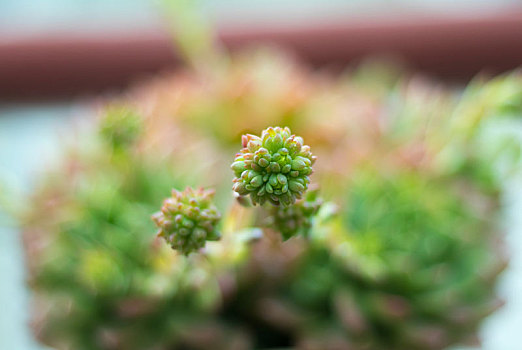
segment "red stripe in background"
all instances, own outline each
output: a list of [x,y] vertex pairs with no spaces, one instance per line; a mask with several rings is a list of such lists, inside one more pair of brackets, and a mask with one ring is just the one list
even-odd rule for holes
[[[271,42],[293,49],[305,60],[314,65],[343,65],[371,54],[385,53],[398,55],[415,68],[445,79],[464,81],[479,72],[497,73],[515,68],[522,65],[522,11],[518,10],[507,13],[498,13],[476,18],[455,16],[447,17],[427,17],[383,18],[371,20],[351,19],[345,22],[319,23],[288,27],[268,28],[229,28],[220,30],[220,36],[225,46],[233,49],[249,44],[260,42]],[[43,36],[0,42],[0,101],[67,98],[124,87],[138,77],[175,65],[179,62],[171,46],[171,40],[165,33],[148,31],[139,33],[111,33],[101,36],[84,34],[80,35]]]

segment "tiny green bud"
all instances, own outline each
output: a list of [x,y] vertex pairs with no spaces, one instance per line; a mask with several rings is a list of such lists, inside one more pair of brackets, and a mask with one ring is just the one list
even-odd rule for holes
[[300,193],[304,191],[305,187],[300,183],[294,180],[291,180],[288,186],[291,191],[296,192],[300,192]]
[[269,161],[264,158],[262,158],[258,161],[258,165],[264,168],[265,167],[266,167],[270,164]]
[[303,170],[306,166],[305,162],[304,162],[300,159],[295,159],[294,161],[293,159],[291,166],[292,170],[296,170],[298,171]]
[[277,180],[281,185],[285,185],[287,183],[287,179],[286,176],[280,173],[278,174],[277,175]]
[[263,184],[262,175],[257,175],[251,180],[250,184],[255,187],[258,187],[262,185]]

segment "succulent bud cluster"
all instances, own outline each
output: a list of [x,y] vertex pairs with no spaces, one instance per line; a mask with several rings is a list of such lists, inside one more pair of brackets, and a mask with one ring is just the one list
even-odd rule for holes
[[284,240],[286,240],[297,235],[302,235],[306,238],[313,224],[313,219],[318,212],[323,202],[321,198],[318,195],[319,190],[310,190],[302,200],[297,202],[295,205],[287,207],[274,207],[272,211],[271,220],[271,226],[280,232]]
[[220,234],[215,228],[221,216],[217,209],[212,202],[214,191],[187,187],[183,192],[172,190],[172,196],[164,200],[161,211],[152,216],[153,220],[159,228],[158,236],[163,238],[170,244],[173,249],[177,250],[183,254],[187,255],[204,247],[207,241],[214,241],[220,239]]
[[276,206],[281,205],[286,207],[295,203],[296,199],[300,199],[308,188],[310,181],[309,176],[312,172],[312,166],[316,159],[310,151],[310,146],[304,145],[302,137],[292,135],[289,128],[270,127],[262,132],[261,137],[249,134],[243,135],[242,140],[243,149],[237,154],[231,167],[235,174],[233,190],[241,196],[250,195],[253,204],[262,204],[267,201]]

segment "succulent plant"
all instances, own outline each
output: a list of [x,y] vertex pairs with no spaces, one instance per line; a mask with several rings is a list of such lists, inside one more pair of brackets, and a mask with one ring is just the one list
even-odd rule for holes
[[323,202],[323,200],[319,197],[318,190],[314,189],[307,192],[302,200],[298,201],[293,206],[276,206],[271,208],[269,218],[271,227],[280,232],[284,240],[286,240],[294,236],[299,235],[307,237],[311,229],[314,218],[317,214]]
[[122,105],[115,105],[107,107],[100,122],[99,129],[100,134],[105,141],[114,149],[124,149],[137,141],[142,133],[143,121],[140,115],[129,107]]
[[[476,341],[476,331],[481,321],[501,305],[494,292],[494,282],[505,266],[492,223],[477,209],[466,204],[466,197],[459,194],[443,181],[425,178],[407,171],[392,175],[363,171],[353,182],[345,199],[344,214],[327,222],[317,221],[310,232],[309,244],[300,240],[290,240],[280,245],[260,242],[252,248],[251,261],[241,266],[243,270],[238,276],[247,276],[239,281],[239,296],[249,295],[247,303],[235,309],[248,309],[242,317],[255,320],[260,329],[270,329],[275,340],[262,346],[281,346],[288,342],[296,349],[415,350],[440,350],[452,345]],[[488,202],[492,199],[477,194],[479,199]]]
[[[322,241],[331,247],[327,250],[332,257],[322,256],[332,265],[324,271],[335,271],[326,279],[330,281],[330,303],[335,306],[329,320],[336,319],[340,328],[345,330],[344,338],[356,349],[443,349],[451,345],[477,341],[476,331],[480,322],[502,304],[495,294],[494,283],[505,266],[505,262],[495,223],[484,213],[498,210],[498,200],[474,188],[465,195],[457,189],[459,185],[447,180],[431,178],[403,170],[391,175],[365,170],[353,178],[344,208],[342,228],[329,228],[337,232]],[[301,282],[310,285],[315,283],[308,278]],[[481,201],[482,207],[469,205],[472,201],[476,205]],[[316,284],[327,278],[323,277]]]
[[182,193],[173,188],[171,197],[164,200],[161,210],[151,217],[159,229],[158,237],[163,237],[172,248],[181,252],[182,254],[187,255],[204,247],[207,241],[214,241],[219,239],[220,235],[216,228],[221,216],[216,207],[212,204],[213,190],[205,190],[201,188],[194,190],[188,186]]
[[[463,112],[455,109],[462,97],[446,89],[433,89],[428,80],[402,79],[387,86],[374,79],[362,88],[352,78],[326,79],[286,62],[274,65],[270,57],[255,65],[249,57],[208,79],[199,73],[161,76],[130,95],[142,97],[128,102],[147,115],[134,114],[129,107],[111,110],[100,122],[103,145],[74,153],[27,206],[31,210],[23,222],[30,285],[37,302],[33,314],[36,337],[56,349],[103,350],[130,349],[237,350],[270,349],[438,350],[473,339],[483,318],[498,306],[494,285],[505,263],[498,245],[497,225],[499,181],[483,186],[478,178],[493,171],[490,153],[480,153],[468,137],[449,137],[447,133]],[[257,204],[270,203],[262,208],[248,208],[234,203],[228,211],[220,196],[230,194],[230,183],[222,179],[230,164],[215,160],[227,157],[230,142],[246,130],[259,130],[264,125],[289,125],[313,145],[322,162],[316,165],[308,147],[287,128],[269,128],[259,136],[244,135],[243,148],[233,163],[235,193]],[[171,187],[182,188],[202,182],[216,187],[216,205],[223,213],[221,242],[206,242],[217,237],[217,210],[204,218],[201,213],[214,207],[209,192],[201,190],[174,191],[155,218],[162,237],[182,254],[154,239],[155,226],[150,217]],[[313,164],[326,202],[322,205],[317,193],[308,187]],[[465,135],[474,135],[478,124],[490,116],[467,118]],[[477,82],[467,104],[471,109],[482,96],[483,82]],[[522,91],[522,80],[516,74],[509,81],[509,91]],[[324,219],[332,201],[339,209],[337,217]],[[213,171],[200,171],[201,163]],[[199,253],[182,256],[205,246]],[[520,104],[509,103],[509,112]],[[281,74],[285,66],[292,74]],[[472,172],[458,164],[469,164]],[[453,139],[459,142],[446,149]],[[425,101],[430,101],[428,114]]]
[[295,203],[297,199],[301,198],[308,188],[310,181],[309,177],[312,173],[312,167],[316,159],[310,151],[310,147],[305,145],[302,138],[292,134],[288,127],[270,127],[262,132],[261,137],[249,134],[243,135],[242,140],[243,149],[237,154],[231,167],[235,174],[233,190],[241,196],[249,195],[254,204],[263,204],[267,201],[274,205],[288,206]]

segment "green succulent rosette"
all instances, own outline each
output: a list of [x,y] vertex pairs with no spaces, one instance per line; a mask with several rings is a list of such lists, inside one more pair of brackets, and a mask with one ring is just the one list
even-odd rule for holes
[[235,174],[233,190],[241,196],[250,195],[253,204],[263,204],[267,201],[274,205],[286,207],[295,203],[297,199],[301,199],[308,188],[310,181],[309,177],[312,173],[312,166],[317,158],[312,155],[309,146],[305,145],[302,138],[292,134],[288,127],[269,127],[262,132],[261,137],[249,134],[243,135],[242,140],[243,149],[237,154],[231,167]]
[[207,241],[215,241],[220,239],[220,235],[216,228],[221,216],[217,209],[212,202],[214,194],[214,190],[205,190],[201,188],[196,190],[188,187],[182,192],[173,189],[171,197],[164,200],[163,205],[160,212],[155,213],[152,218],[159,229],[158,233],[158,237],[163,237],[170,246],[181,253],[187,255],[204,247]]

